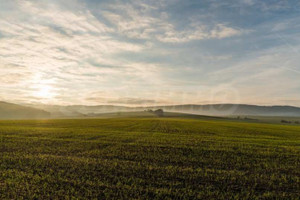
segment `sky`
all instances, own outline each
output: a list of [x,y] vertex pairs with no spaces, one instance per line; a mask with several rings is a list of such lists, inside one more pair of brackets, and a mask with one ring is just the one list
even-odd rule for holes
[[110,104],[134,106],[142,105],[235,103],[267,105],[287,105],[300,106],[300,2],[296,0],[229,0],[225,1],[211,0],[130,0],[126,1],[110,0],[0,0],[0,100],[16,103],[70,105],[74,104],[95,105]]

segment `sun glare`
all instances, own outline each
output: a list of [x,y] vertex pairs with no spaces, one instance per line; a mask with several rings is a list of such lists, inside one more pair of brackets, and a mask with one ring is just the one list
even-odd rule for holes
[[45,86],[46,85],[39,87],[39,88],[36,94],[37,97],[47,99],[52,98],[54,96],[53,89],[51,86]]

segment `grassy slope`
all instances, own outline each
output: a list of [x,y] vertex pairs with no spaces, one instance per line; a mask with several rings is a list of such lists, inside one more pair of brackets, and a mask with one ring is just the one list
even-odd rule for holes
[[31,119],[48,118],[50,117],[50,113],[46,112],[46,111],[28,107],[22,106],[19,105],[0,101],[0,119]]
[[282,124],[281,120],[291,121],[291,125],[300,125],[300,124],[296,124],[295,122],[300,122],[300,117],[269,117],[255,116],[251,116],[248,118],[255,119],[256,119],[261,122],[268,123],[273,123]]
[[29,121],[0,121],[0,151],[1,155],[0,170],[0,199],[15,199],[21,196],[28,198],[57,198],[61,199],[73,196],[80,198],[146,198],[193,199],[198,198],[205,199],[259,199],[276,197],[280,199],[295,199],[299,198],[300,184],[300,126],[293,126],[222,121],[167,118],[120,118],[118,119],[89,119]]

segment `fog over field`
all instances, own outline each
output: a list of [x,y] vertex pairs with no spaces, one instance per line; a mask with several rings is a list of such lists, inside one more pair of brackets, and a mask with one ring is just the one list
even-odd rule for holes
[[108,105],[89,106],[81,105],[66,106],[50,105],[28,105],[24,106],[5,102],[0,102],[0,118],[5,119],[19,119],[58,118],[65,118],[82,117],[80,118],[104,116],[100,114],[117,113],[140,112],[147,112],[150,110],[154,110],[161,109],[166,112],[180,113],[211,116],[224,116],[228,117],[233,116],[252,116],[295,117],[300,117],[300,107],[284,106],[260,106],[254,105],[232,104],[221,104],[199,105],[175,105],[139,107],[132,107]]

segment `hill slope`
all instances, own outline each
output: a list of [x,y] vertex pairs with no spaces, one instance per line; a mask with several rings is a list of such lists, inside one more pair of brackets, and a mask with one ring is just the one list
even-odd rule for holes
[[48,118],[51,116],[50,113],[45,111],[34,108],[27,107],[5,102],[0,102],[0,119],[27,119],[44,118]]

